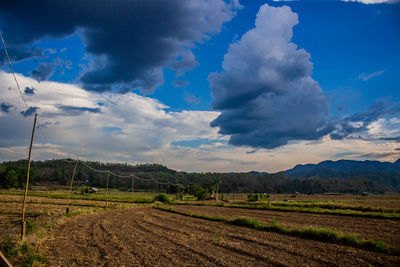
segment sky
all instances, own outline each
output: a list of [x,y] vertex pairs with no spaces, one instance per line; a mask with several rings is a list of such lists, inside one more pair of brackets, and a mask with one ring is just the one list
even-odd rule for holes
[[32,156],[33,161],[65,157],[134,164],[159,163],[174,169],[192,172],[213,172],[282,171],[300,164],[342,159],[394,161],[400,157],[400,98],[398,78],[400,74],[400,0],[300,0],[296,1],[226,0],[155,0],[151,1],[131,0],[75,0],[65,1],[43,0],[32,1],[22,0],[0,2],[0,28],[20,88],[19,92],[3,48],[0,53],[0,161],[27,158],[34,113],[39,113]]

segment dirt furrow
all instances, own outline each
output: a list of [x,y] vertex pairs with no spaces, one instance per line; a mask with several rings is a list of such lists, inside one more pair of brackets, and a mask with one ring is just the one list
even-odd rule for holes
[[[316,265],[337,264],[337,262],[345,262],[347,258],[355,258],[354,264],[359,265],[361,261],[365,265],[370,265],[382,264],[380,253],[374,253],[350,247],[309,240],[290,237],[274,233],[269,233],[257,231],[241,227],[227,225],[222,223],[213,222],[182,216],[187,219],[178,219],[182,215],[172,214],[166,217],[173,219],[177,221],[168,221],[168,224],[178,229],[189,227],[191,231],[195,232],[193,225],[196,225],[198,229],[207,229],[222,236],[229,242],[234,243],[235,240],[230,240],[229,238],[237,239],[250,237],[263,242],[264,249],[260,249],[260,253],[265,254],[274,259],[279,254],[278,258],[284,258],[291,263],[290,265],[300,262],[309,266]],[[241,242],[241,248],[249,247],[249,250],[255,250],[257,247],[255,242]],[[374,254],[378,255],[378,257],[372,256]],[[162,219],[163,222],[168,219]],[[268,248],[265,249],[266,244]],[[383,257],[387,257],[385,254]],[[166,213],[168,212],[160,211]]]
[[265,210],[234,208],[203,206],[195,206],[177,205],[173,207],[180,211],[192,212],[214,216],[219,216],[229,218],[237,218],[235,217],[245,216],[257,219],[267,224],[271,223],[272,218],[276,219],[278,223],[290,227],[313,227],[326,228],[338,230],[344,233],[354,233],[368,239],[380,239],[392,245],[399,246],[400,244],[400,221],[387,219],[366,218],[347,216],[343,216],[316,214],[307,214],[295,212],[284,212]]
[[122,210],[107,211],[97,214],[79,216],[53,230],[53,237],[43,243],[42,253],[46,254],[49,261],[48,266],[84,265],[89,266],[262,266],[307,266],[352,265],[356,266],[377,265],[394,266],[399,265],[400,261],[399,257],[382,254],[344,246],[285,236],[280,234],[257,231],[252,229],[192,218],[153,209],[149,206]]

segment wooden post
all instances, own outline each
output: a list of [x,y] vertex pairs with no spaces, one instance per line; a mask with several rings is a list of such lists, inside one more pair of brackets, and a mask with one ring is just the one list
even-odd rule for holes
[[108,197],[109,191],[109,187],[108,189],[109,185],[109,173],[107,170],[107,182],[106,197],[106,210],[108,207],[108,201],[109,195]]
[[25,237],[26,227],[26,223],[24,219],[25,217],[25,209],[27,196],[29,181],[30,166],[31,154],[34,137],[35,130],[36,126],[37,117],[37,113],[35,113],[33,128],[31,138],[29,151],[28,162],[27,173],[27,177],[25,191],[22,209],[21,222],[21,238],[23,241]]
[[135,203],[135,182],[134,177],[132,172],[132,203]]
[[69,210],[70,202],[71,195],[73,182],[76,171],[78,160],[76,160],[74,167],[72,176],[71,178],[69,192],[68,199],[66,211],[66,214],[69,214]]

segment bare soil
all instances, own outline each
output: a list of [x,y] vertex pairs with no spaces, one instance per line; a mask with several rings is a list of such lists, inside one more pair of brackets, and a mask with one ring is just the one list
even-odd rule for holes
[[[68,201],[67,199],[56,199],[44,197],[28,196],[25,212],[25,220],[38,225],[44,225],[49,222],[53,222],[60,218],[65,214]],[[19,195],[10,195],[0,194],[0,241],[11,235],[19,235],[21,230],[21,216],[23,196]],[[81,200],[71,200],[70,205],[70,212],[73,212],[77,210],[89,210],[95,207],[105,207],[106,203],[103,201]],[[132,204],[126,203],[122,204],[118,203],[113,203],[109,205],[120,205],[129,206]]]
[[49,266],[210,266],[359,266],[377,265],[394,266],[400,266],[400,257],[387,255],[351,247],[286,236],[280,234],[259,231],[247,228],[193,218],[154,209],[150,207],[139,207],[128,209],[108,211],[95,214],[78,216],[72,219],[67,223],[56,227],[52,232],[49,238],[43,242],[39,251],[47,256]]
[[344,233],[353,233],[367,239],[379,239],[395,246],[400,246],[400,220],[381,219],[360,217],[318,214],[294,212],[286,212],[238,208],[217,207],[209,206],[196,206],[177,205],[173,206],[176,210],[208,215],[216,217],[235,218],[242,216],[254,218],[269,225],[274,217],[277,222],[285,226],[292,227],[314,227],[338,230]]

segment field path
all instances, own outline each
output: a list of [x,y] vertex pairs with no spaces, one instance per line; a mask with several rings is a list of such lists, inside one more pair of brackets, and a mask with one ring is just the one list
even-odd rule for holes
[[42,244],[40,252],[47,256],[49,266],[200,266],[335,266],[339,265],[354,266],[383,265],[388,266],[400,266],[400,257],[387,255],[355,248],[286,236],[274,233],[263,232],[241,227],[187,217],[158,210],[148,207],[139,207],[130,209],[107,211],[96,214],[79,216],[53,230],[51,237]]

